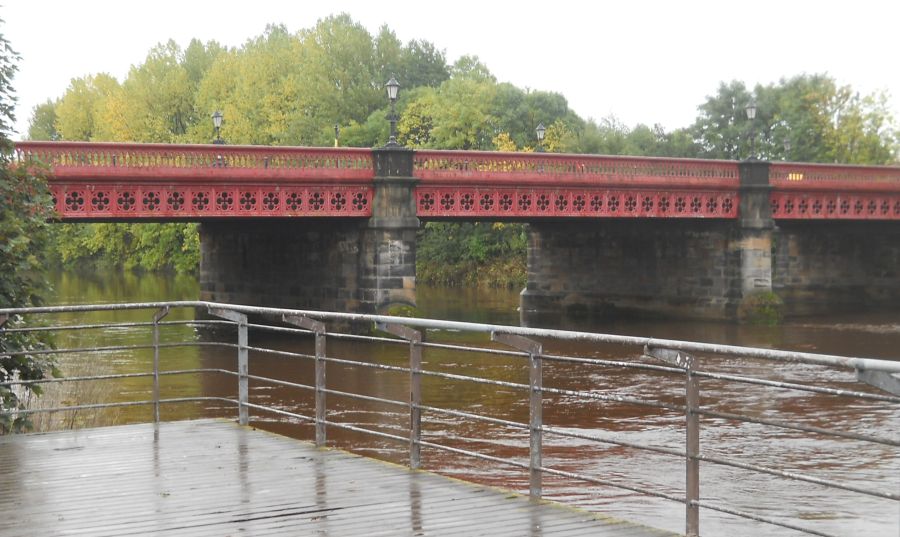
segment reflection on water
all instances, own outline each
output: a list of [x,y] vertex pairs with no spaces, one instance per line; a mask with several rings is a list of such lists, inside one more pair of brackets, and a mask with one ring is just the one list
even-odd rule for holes
[[[900,479],[899,449],[705,417],[701,422],[702,453],[896,493]],[[898,503],[705,463],[701,464],[702,500],[834,534],[896,535],[900,526]],[[797,321],[773,328],[711,323],[648,321],[584,321],[564,327],[628,335],[693,340],[892,359],[900,356],[900,315],[882,314]],[[702,379],[702,403],[708,409],[891,438],[900,438],[900,407]],[[544,464],[622,485],[642,487],[677,496],[683,495],[684,461],[680,458],[546,434]],[[652,408],[545,394],[544,423],[567,431],[615,438],[644,445],[683,449],[684,415]],[[544,386],[656,400],[681,405],[685,379],[650,371],[544,362]],[[196,298],[197,290],[194,280],[147,276],[58,276],[53,303],[114,302]],[[548,476],[544,494],[627,519],[683,532],[684,506],[611,487],[596,487]],[[424,377],[423,403],[527,424],[528,396],[517,389]],[[426,440],[503,457],[527,461],[528,432],[427,412],[423,428]],[[419,289],[419,306],[428,317],[516,325],[518,294],[513,291]],[[521,358],[425,349],[424,369],[527,384],[528,368]],[[853,375],[810,366],[700,357],[703,369],[839,388],[855,388]],[[329,364],[329,388],[405,402],[410,391],[406,374]],[[454,476],[527,492],[527,473],[424,448],[423,467]],[[328,419],[401,435],[407,434],[407,408],[328,396]],[[163,397],[196,395],[235,397],[237,381],[229,375],[164,377]],[[162,351],[165,369],[208,368],[235,369],[234,349],[203,347]],[[250,373],[311,385],[314,371],[312,360],[251,353]],[[328,339],[328,356],[401,366],[407,363],[407,346],[361,344]],[[251,382],[251,402],[313,416],[313,391]],[[329,444],[404,463],[407,446],[332,428],[328,430]],[[791,535],[795,533],[702,510],[701,525],[706,535]],[[566,342],[546,342],[546,353],[640,361],[640,349]],[[116,372],[147,371],[152,352],[110,353],[90,364]],[[252,332],[250,345],[313,354],[312,337],[297,338]],[[74,343],[149,343],[149,333],[110,329],[101,334],[73,333]],[[254,412],[255,426],[310,440],[314,436],[312,426]],[[236,410],[219,404],[164,407],[164,420],[216,415],[235,417]],[[165,329],[162,341],[234,337],[228,330],[197,332],[183,325]],[[113,399],[148,399],[150,379],[134,379],[118,383]],[[435,331],[426,334],[430,342],[467,343],[474,338],[457,332]],[[119,421],[146,421],[153,410],[148,407],[119,412]],[[148,313],[120,312],[113,314],[118,321],[147,321]],[[111,314],[90,314],[67,322],[110,320]],[[166,320],[189,319],[193,312],[175,311]]]

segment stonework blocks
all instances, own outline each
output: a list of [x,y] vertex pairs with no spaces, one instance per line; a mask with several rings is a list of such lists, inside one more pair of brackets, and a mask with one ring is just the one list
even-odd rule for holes
[[806,315],[837,311],[847,311],[894,307],[900,303],[900,224],[893,222],[793,222],[781,224],[775,236],[773,267],[773,289],[784,301],[787,315]]
[[529,226],[528,283],[522,295],[523,320],[533,312],[547,313],[571,311],[605,314],[622,311],[704,318],[723,318],[739,293],[740,253],[730,246],[737,236],[735,225],[729,222],[672,222],[608,221],[595,223],[581,222],[574,223],[534,223]]

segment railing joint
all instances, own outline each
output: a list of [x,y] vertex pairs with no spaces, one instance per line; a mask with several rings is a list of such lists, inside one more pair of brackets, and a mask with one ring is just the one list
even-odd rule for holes
[[410,420],[409,441],[409,464],[411,469],[418,469],[421,464],[421,401],[422,395],[421,380],[422,372],[421,368],[423,348],[421,344],[423,340],[422,332],[398,323],[379,323],[375,324],[377,329],[384,331],[408,341],[410,346],[409,371],[410,396],[409,401]]
[[376,323],[376,328],[378,329],[396,336],[415,344],[421,343],[423,340],[421,332],[404,325],[397,323]]
[[234,322],[238,325],[238,377],[239,421],[241,425],[249,425],[249,378],[248,327],[248,319],[247,315],[236,311],[223,308],[213,307],[208,307],[209,314],[215,316]]
[[687,370],[693,369],[695,361],[694,357],[682,351],[659,347],[653,347],[648,343],[643,350],[643,357],[653,359]]
[[884,371],[857,369],[856,374],[858,380],[876,388],[894,395],[900,396],[900,374],[894,374]]
[[160,350],[160,340],[159,324],[162,319],[168,315],[170,311],[170,307],[166,305],[154,312],[152,325],[153,363],[153,382],[152,391],[154,411],[154,423],[159,423],[160,419],[160,358],[159,354]]
[[283,322],[312,331],[315,335],[315,440],[317,446],[323,447],[327,444],[326,429],[327,422],[326,399],[326,344],[326,327],[324,323],[302,315],[283,314],[282,318]]
[[325,324],[309,317],[300,315],[284,314],[282,317],[283,322],[309,330],[316,334],[324,334],[326,331]]
[[492,331],[491,336],[492,340],[528,353],[529,357],[529,497],[534,500],[542,498],[542,439],[543,431],[542,408],[542,364],[541,355],[543,351],[541,343],[518,335]]

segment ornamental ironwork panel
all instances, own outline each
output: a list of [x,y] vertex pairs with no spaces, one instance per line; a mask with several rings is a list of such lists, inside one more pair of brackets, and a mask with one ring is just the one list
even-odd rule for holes
[[294,187],[284,187],[280,185],[265,185],[248,187],[221,185],[188,185],[180,186],[125,184],[95,186],[57,183],[50,186],[56,210],[62,219],[198,219],[222,217],[370,217],[374,189],[370,186],[310,185]]

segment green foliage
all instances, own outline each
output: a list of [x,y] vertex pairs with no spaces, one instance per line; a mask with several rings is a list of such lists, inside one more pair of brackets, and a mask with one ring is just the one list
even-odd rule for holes
[[56,104],[49,100],[44,103],[36,106],[34,109],[28,133],[28,138],[32,140],[55,140],[59,138],[59,134],[56,129],[57,116],[56,111]]
[[[56,117],[55,129],[63,140],[112,140],[105,133],[109,130],[108,123],[112,115],[119,111],[114,100],[120,88],[118,81],[105,73],[72,80],[68,89],[56,106]],[[104,130],[104,134],[99,133]]]
[[436,88],[424,87],[406,93],[400,100],[400,119],[398,123],[398,138],[405,146],[422,148],[487,150],[494,149],[493,140],[501,133],[506,133],[516,146],[526,148],[536,145],[535,127],[540,123],[553,126],[550,133],[553,151],[578,151],[578,134],[584,123],[569,109],[565,98],[558,94],[545,92],[527,92],[508,84],[498,84],[492,74],[475,57],[463,57],[451,68],[451,76]]
[[738,309],[738,319],[742,322],[761,325],[772,326],[777,326],[781,321],[783,317],[783,302],[779,296],[770,291],[755,292],[744,298]]
[[[41,292],[47,287],[42,256],[47,226],[46,221],[50,216],[50,196],[44,179],[34,170],[11,164],[11,145],[9,133],[14,120],[14,97],[11,83],[19,57],[4,36],[0,33],[0,306],[5,307],[29,307],[39,304]],[[0,382],[7,382],[16,377],[25,380],[42,379],[46,372],[54,370],[52,360],[42,355],[28,353],[45,348],[46,342],[32,334],[0,331]],[[0,434],[22,430],[29,426],[28,420],[21,416],[0,415]],[[0,385],[0,410],[22,408],[17,393],[8,387]],[[15,316],[7,321],[6,326],[14,328],[21,324],[22,318]],[[28,388],[35,393],[41,392],[38,386]]]
[[152,271],[171,270],[181,273],[196,272],[199,262],[199,237],[196,224],[155,224],[56,224],[51,230],[55,247],[51,252],[50,261],[60,266],[86,269],[99,268],[132,270],[137,269]]
[[446,223],[430,222],[420,231],[417,252],[417,279],[425,283],[450,286],[481,285],[500,287],[512,287],[524,285],[525,275],[524,253],[526,245],[526,233],[523,225],[498,223]]
[[111,96],[107,113],[114,113],[118,116],[106,121],[98,131],[100,138],[119,141],[138,141],[168,143],[187,140],[185,136],[193,115],[193,88],[190,74],[184,64],[184,54],[175,42],[170,42],[154,47],[140,67],[133,67],[120,89]]
[[[825,75],[801,75],[766,86],[758,86],[751,92],[739,81],[720,85],[717,93],[700,106],[700,115],[691,130],[702,147],[704,158],[745,159],[751,152],[751,136],[755,136],[756,153],[763,159],[860,164],[885,164],[896,160],[899,140],[884,94],[861,96],[849,86],[839,86],[834,79]],[[756,120],[747,120],[745,108],[752,98],[758,105]]]

